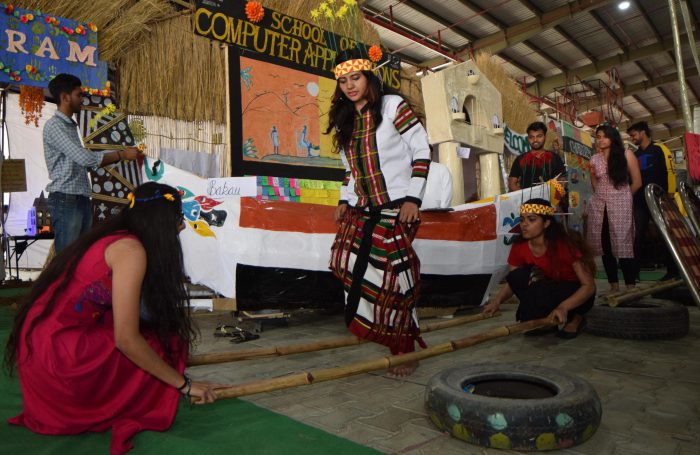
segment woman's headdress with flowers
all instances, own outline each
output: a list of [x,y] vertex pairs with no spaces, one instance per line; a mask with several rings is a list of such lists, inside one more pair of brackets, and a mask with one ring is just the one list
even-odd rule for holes
[[[379,45],[375,44],[365,50],[360,38],[360,30],[364,20],[359,12],[357,0],[323,0],[318,7],[311,10],[310,14],[312,19],[322,28],[331,32],[328,47],[335,51],[336,55],[342,56],[336,62],[334,73],[336,79],[354,71],[367,71],[379,68],[375,65],[382,59],[383,53]],[[344,48],[339,36],[350,38],[357,50]]]

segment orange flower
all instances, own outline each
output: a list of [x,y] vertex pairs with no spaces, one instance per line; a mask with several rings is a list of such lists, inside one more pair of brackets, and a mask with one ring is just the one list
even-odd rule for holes
[[264,8],[259,2],[255,1],[250,1],[246,3],[245,11],[247,16],[250,22],[256,23],[261,21],[264,16]]
[[368,52],[370,60],[376,63],[380,61],[383,55],[382,51],[380,47],[376,45],[374,45],[370,47]]

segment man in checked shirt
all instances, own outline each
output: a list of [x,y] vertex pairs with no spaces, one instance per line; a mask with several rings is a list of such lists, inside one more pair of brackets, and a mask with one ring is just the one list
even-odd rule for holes
[[92,211],[90,198],[91,186],[87,171],[93,169],[123,160],[135,160],[141,153],[136,147],[129,147],[119,151],[93,152],[86,149],[81,141],[77,124],[72,117],[81,110],[83,98],[80,79],[70,74],[58,74],[49,84],[49,91],[54,98],[58,107],[55,115],[46,122],[43,132],[43,141],[45,158],[51,182],[46,189],[49,193],[48,203],[55,235],[54,247],[56,254],[60,252],[91,227]]

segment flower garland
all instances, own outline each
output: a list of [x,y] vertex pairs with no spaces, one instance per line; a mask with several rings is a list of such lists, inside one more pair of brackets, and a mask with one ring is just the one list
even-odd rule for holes
[[[88,30],[96,34],[98,30],[96,25],[92,23],[83,24],[79,23],[73,28],[60,25],[60,21],[54,16],[46,15],[40,11],[27,12],[21,15],[18,8],[11,4],[6,4],[3,10],[4,14],[8,15],[22,23],[27,24],[33,21],[41,21],[42,16],[44,22],[49,26],[55,28],[55,35],[61,35],[68,37],[75,35],[85,36]],[[40,66],[31,65],[25,65],[24,74],[22,69],[12,68],[0,61],[0,71],[4,71],[14,82],[19,82],[24,78],[40,82],[50,80],[52,76],[47,76],[46,73],[42,74]],[[106,89],[102,90],[90,89],[84,88],[85,91],[91,94],[98,94],[104,96],[109,96],[109,83],[107,83]]]
[[39,120],[42,115],[42,110],[45,103],[44,100],[44,93],[41,87],[28,86],[22,85],[20,89],[19,103],[23,114],[25,118],[25,124],[28,125],[33,122],[36,128],[39,126]]
[[57,29],[66,36],[70,36],[74,34],[82,35],[86,35],[88,29],[89,30],[96,33],[98,29],[96,25],[92,23],[83,24],[79,24],[74,28],[72,29],[66,26],[60,26],[60,21],[55,17],[47,15],[45,16],[39,11],[35,11],[36,17],[33,13],[21,14],[15,8],[12,4],[8,4],[4,9],[5,14],[16,17],[22,23],[26,24],[43,16],[46,24],[51,25]]

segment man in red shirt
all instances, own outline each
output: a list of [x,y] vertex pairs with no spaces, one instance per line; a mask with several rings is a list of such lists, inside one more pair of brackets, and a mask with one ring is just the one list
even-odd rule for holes
[[515,191],[533,186],[545,182],[565,173],[566,171],[564,163],[559,155],[551,151],[544,150],[544,146],[547,130],[546,124],[540,122],[534,122],[528,126],[527,131],[531,151],[525,153],[517,157],[511,168],[508,180],[508,186],[510,191]]

